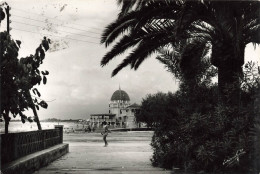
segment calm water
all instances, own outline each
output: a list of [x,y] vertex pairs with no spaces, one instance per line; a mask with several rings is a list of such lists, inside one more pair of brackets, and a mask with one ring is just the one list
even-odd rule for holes
[[[36,122],[31,123],[27,122],[23,124],[22,122],[10,122],[9,125],[9,132],[18,132],[33,131],[38,130],[38,128]],[[84,127],[82,124],[74,122],[41,122],[42,129],[53,129],[54,127],[54,125],[64,125],[64,130],[78,129],[82,129],[82,128],[87,126],[85,125]],[[0,122],[0,133],[4,133],[4,122]]]

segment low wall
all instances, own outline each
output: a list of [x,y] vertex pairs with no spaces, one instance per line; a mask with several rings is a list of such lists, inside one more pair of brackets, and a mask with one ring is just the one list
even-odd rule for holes
[[63,144],[63,125],[58,125],[53,129],[39,131],[23,132],[18,133],[2,134],[0,136],[0,140],[1,146],[0,150],[1,154],[0,157],[1,161],[0,166],[0,172],[3,172],[5,174],[30,174],[44,166],[48,165],[51,162],[57,159],[68,152],[69,148],[68,144]]
[[2,173],[5,174],[31,174],[43,167],[46,166],[53,161],[59,158],[65,154],[69,152],[69,148],[68,144],[58,144],[47,149],[37,152],[34,153],[18,159],[9,163],[3,165],[2,168]]
[[10,162],[27,155],[35,152],[40,151],[53,146],[63,143],[63,128],[62,126],[58,126],[53,129],[39,131],[23,132],[17,133],[1,134],[1,163],[2,165]]

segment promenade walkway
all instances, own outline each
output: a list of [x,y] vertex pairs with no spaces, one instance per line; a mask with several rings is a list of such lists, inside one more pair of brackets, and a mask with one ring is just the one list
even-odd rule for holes
[[152,150],[150,145],[152,134],[152,132],[111,132],[107,138],[109,144],[108,147],[103,147],[104,143],[103,144],[102,136],[98,133],[82,133],[64,134],[64,142],[69,144],[69,153],[57,160],[52,163],[48,166],[34,173],[37,174],[55,174],[59,173],[76,174],[122,174],[120,173],[126,174],[130,173],[143,174],[147,173],[152,174],[168,174],[172,172],[166,171],[160,168],[156,168],[151,166],[150,158],[152,155]]

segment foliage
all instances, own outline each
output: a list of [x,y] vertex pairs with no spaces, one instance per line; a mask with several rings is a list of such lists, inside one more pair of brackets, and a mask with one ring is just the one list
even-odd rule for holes
[[[241,103],[239,112],[234,108],[219,105],[216,99],[218,96],[217,86],[211,83],[205,78],[201,79],[200,83],[194,85],[182,82],[178,91],[174,94],[170,93],[166,94],[160,93],[149,95],[142,101],[141,110],[136,116],[140,121],[146,122],[149,125],[154,127],[154,133],[151,144],[154,151],[152,159],[153,165],[168,168],[180,168],[187,171],[191,170],[193,171],[216,172],[224,171],[241,172],[252,172],[259,161],[258,157],[259,151],[258,144],[259,146],[259,122],[255,121],[257,114],[259,118],[260,109],[254,109],[255,96],[259,88],[260,81],[259,80],[260,74],[256,73],[257,69],[251,61],[245,65],[245,73],[243,83],[240,85],[243,86],[241,93]],[[245,88],[249,86],[252,88]]]
[[[252,125],[252,116],[248,113],[236,114],[238,117],[233,118],[229,115],[236,115],[231,111],[219,107],[214,109],[216,111],[206,114],[194,113],[188,117],[185,118],[184,115],[179,115],[178,118],[184,117],[176,121],[176,119],[170,121],[172,125],[171,127],[156,129],[152,143],[154,150],[154,155],[152,161],[154,165],[158,165],[167,168],[178,167],[186,170],[193,170],[198,171],[202,170],[210,172],[224,170],[239,170],[237,171],[247,170],[250,165],[249,160],[250,148],[248,138],[248,125]],[[239,150],[245,151],[247,155],[239,156],[240,162],[235,161],[229,165],[223,165],[224,161],[234,157]],[[243,124],[247,123],[246,126]]]
[[[35,107],[39,110],[39,106],[47,109],[47,104],[44,100],[38,101],[37,97],[32,101],[30,90],[32,90],[34,94],[40,97],[40,92],[34,86],[41,83],[46,84],[47,80],[46,76],[50,73],[47,71],[40,72],[38,68],[42,64],[45,57],[45,51],[49,50],[49,45],[50,41],[44,37],[42,42],[36,50],[35,54],[24,58],[18,58],[18,54],[21,42],[22,41],[16,40],[15,42],[7,32],[0,32],[0,37],[1,73],[0,79],[1,81],[1,115],[4,117],[6,126],[7,127],[10,120],[9,112],[15,117],[19,114],[23,123],[27,120],[31,122],[34,120],[30,117],[27,117],[22,113],[30,108]],[[5,130],[8,131],[8,129]]]
[[118,66],[113,72],[112,76],[116,75],[120,70],[129,65],[132,68],[136,70],[145,59],[151,57],[152,54],[157,53],[166,48],[171,51],[178,52],[180,54],[173,54],[173,65],[179,65],[187,71],[187,78],[192,79],[192,70],[199,70],[190,67],[199,62],[199,59],[203,58],[210,47],[211,53],[209,55],[211,63],[218,68],[219,93],[221,102],[232,105],[237,105],[239,98],[239,77],[237,76],[242,74],[242,66],[244,63],[244,54],[246,45],[249,43],[260,44],[259,35],[260,31],[259,22],[260,2],[256,1],[213,1],[207,0],[203,1],[199,0],[192,1],[188,0],[178,0],[174,1],[164,0],[157,1],[151,0],[119,0],[118,3],[121,7],[121,11],[116,20],[106,27],[103,33],[101,42],[108,46],[117,41],[117,42],[106,54],[101,61],[101,65],[104,66],[114,58],[130,49],[132,50]]
[[145,99],[142,101],[142,105],[140,110],[141,111],[136,113],[136,121],[139,122],[144,122],[146,123],[148,127],[156,127],[163,126],[169,123],[166,121],[173,117],[174,111],[176,108],[171,107],[170,98],[174,95],[171,93],[166,94],[159,92],[161,93],[159,93],[152,95],[151,94],[147,95]]
[[[196,56],[195,55],[191,55],[190,50],[194,47],[196,47],[196,43],[190,43],[189,45],[185,45],[185,49],[181,46],[173,51],[170,50],[172,49],[161,49],[157,52],[159,53],[157,57],[155,58],[158,60],[163,64],[164,64],[167,69],[167,71],[171,72],[173,75],[183,83],[188,83],[193,85],[188,85],[190,86],[205,83],[203,84],[208,85],[210,84],[213,77],[216,77],[217,73],[217,69],[213,66],[212,65],[209,60],[209,51],[210,49],[208,45],[203,49],[203,53],[200,54]],[[187,48],[187,47],[191,47],[192,48]]]
[[[112,76],[116,75],[120,70],[129,65],[133,69],[137,69],[144,60],[155,53],[159,53],[158,60],[165,64],[169,71],[181,80],[180,89],[174,94],[163,94],[149,95],[143,102],[140,113],[137,118],[156,128],[152,143],[154,150],[153,163],[167,168],[175,165],[185,169],[203,170],[212,171],[222,170],[224,160],[226,168],[236,167],[236,157],[242,155],[238,169],[249,168],[252,160],[252,150],[248,136],[249,128],[252,127],[255,115],[253,106],[255,93],[257,87],[257,80],[250,81],[247,74],[243,77],[242,66],[244,62],[245,47],[249,43],[260,44],[259,35],[260,28],[259,21],[260,1],[223,1],[198,0],[194,1],[184,0],[171,1],[167,0],[156,1],[152,0],[117,0],[122,9],[116,20],[108,26],[103,33],[101,42],[108,46],[117,41],[108,53],[101,59],[101,65],[105,66],[114,58],[130,49],[132,50],[113,72]],[[211,84],[210,79],[216,72],[212,65],[218,68],[218,92],[215,84]],[[174,105],[175,109],[167,109]],[[258,132],[255,126],[254,132]],[[210,59],[205,59],[206,55]],[[206,61],[210,60],[210,64]]]
[[256,65],[258,64],[257,63],[252,61],[250,61],[245,64],[245,66],[243,76],[243,78],[241,78],[241,84],[240,84],[242,91],[253,94],[255,94],[259,91],[256,90],[260,88],[260,75],[259,77],[260,71],[260,67]]
[[[248,2],[241,2],[199,1],[184,1],[180,0],[174,1],[163,0],[159,1],[149,0],[144,1],[136,0],[120,0],[118,3],[122,5],[121,12],[116,20],[107,27],[102,36],[101,43],[105,43],[107,46],[114,42],[118,37],[123,36],[121,40],[102,58],[101,65],[106,65],[112,59],[133,46],[137,46],[112,74],[114,75],[123,68],[128,65],[136,69],[144,59],[162,47],[170,45],[174,48],[187,44],[196,42],[196,46],[192,50],[191,54],[200,54],[201,50],[206,43],[210,43],[213,49],[212,58],[215,65],[219,64],[222,56],[229,56],[225,54],[237,54],[234,59],[239,63],[243,60],[244,50],[245,45],[250,42],[259,43],[258,37],[259,29],[259,2],[252,1]],[[236,50],[234,52],[227,53],[225,49]],[[237,59],[237,57],[242,58],[242,60]]]

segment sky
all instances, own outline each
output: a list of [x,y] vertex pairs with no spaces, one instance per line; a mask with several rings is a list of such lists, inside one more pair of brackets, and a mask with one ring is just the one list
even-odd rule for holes
[[[108,113],[108,104],[113,93],[120,88],[128,93],[131,103],[136,103],[140,104],[143,98],[149,93],[164,92],[175,92],[178,88],[178,82],[170,73],[166,71],[165,67],[155,59],[155,55],[144,61],[137,71],[132,70],[128,67],[119,72],[115,77],[111,77],[111,73],[127,54],[123,54],[115,58],[105,67],[100,66],[101,58],[111,49],[99,44],[101,33],[107,25],[115,20],[119,11],[116,0],[15,0],[8,0],[7,2],[11,8],[10,26],[12,29],[10,33],[13,39],[22,41],[19,58],[34,54],[35,50],[42,40],[43,36],[46,36],[52,40],[51,49],[47,52],[43,63],[40,68],[42,70],[48,70],[47,84],[38,86],[37,87],[41,93],[41,99],[47,101],[48,105],[48,109],[40,109],[38,113],[40,120],[49,118],[70,119],[85,119],[89,118],[90,114],[104,113]],[[255,50],[251,44],[246,49],[245,56],[247,60],[252,60],[260,62],[260,50],[257,46]],[[6,26],[5,21],[1,24],[1,31],[5,30]],[[25,113],[29,116],[33,115],[32,110]]]
[[[71,119],[88,118],[90,114],[103,113],[108,113],[108,104],[114,91],[118,90],[120,85],[121,89],[127,92],[132,103],[136,103],[140,104],[143,98],[150,93],[176,91],[178,84],[169,72],[167,72],[163,65],[153,58],[147,59],[136,72],[127,67],[123,70],[115,77],[111,77],[112,71],[122,60],[126,54],[119,56],[103,68],[99,65],[102,58],[109,49],[104,46],[99,44],[102,30],[116,18],[119,11],[116,1],[110,0],[52,0],[11,0],[7,2],[11,8],[10,26],[12,29],[10,33],[13,39],[22,41],[19,57],[23,57],[34,53],[36,48],[40,43],[44,35],[52,39],[51,50],[46,52],[46,56],[40,70],[48,70],[50,73],[47,78],[47,84],[38,86],[37,87],[41,93],[41,98],[48,102],[48,109],[41,108],[38,112],[40,120],[48,118]],[[5,22],[2,22],[1,30],[5,30],[6,26]],[[28,116],[33,115],[32,111],[26,112]]]

